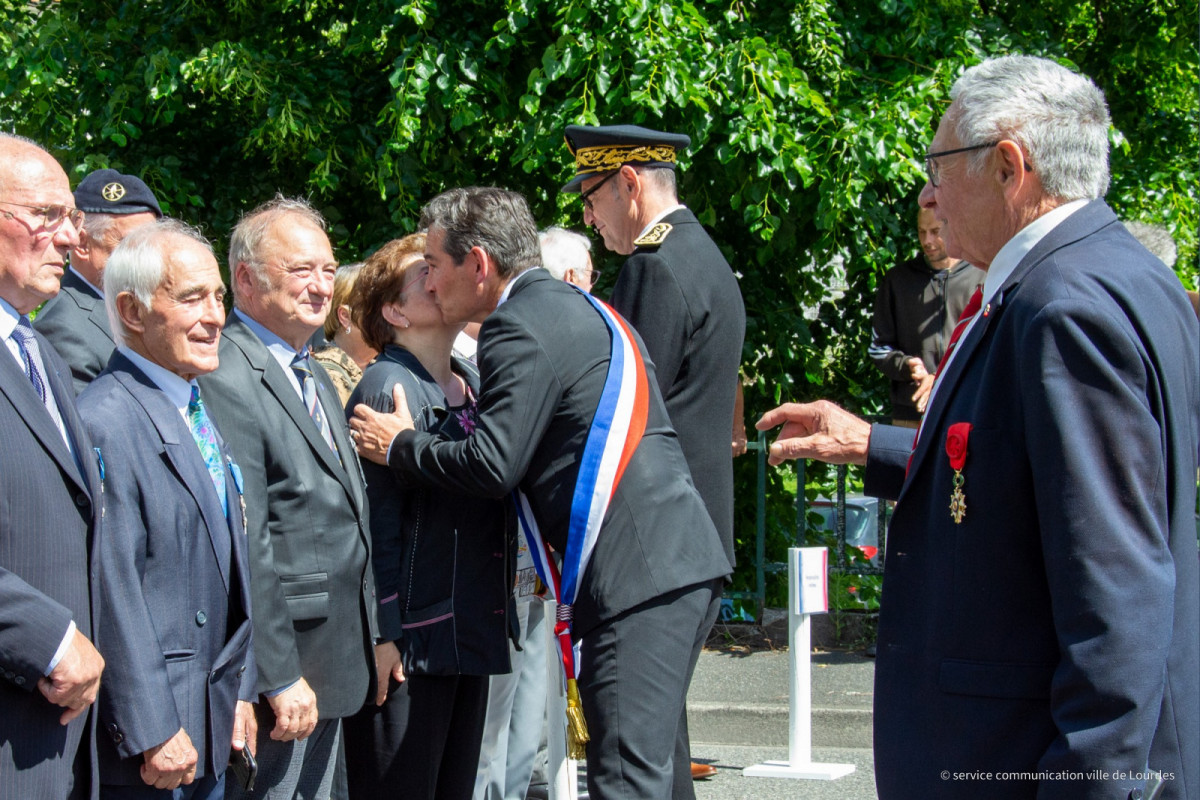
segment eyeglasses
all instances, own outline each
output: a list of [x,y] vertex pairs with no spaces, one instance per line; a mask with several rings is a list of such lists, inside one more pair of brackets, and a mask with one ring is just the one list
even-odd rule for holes
[[[43,226],[48,230],[55,230],[68,218],[75,229],[80,230],[86,213],[81,210],[61,205],[36,206],[10,201],[0,201],[5,204],[16,206],[32,210],[41,217]],[[0,212],[6,220],[11,220],[16,216],[9,212]]]
[[588,278],[592,285],[599,281],[600,277],[602,273],[601,270],[593,269],[588,271]]
[[588,190],[581,192],[581,198],[585,207],[589,212],[594,210],[591,196],[607,182],[618,174],[618,170],[610,173],[599,182]]
[[426,278],[429,273],[429,267],[427,263],[417,270],[415,276],[401,286],[398,296],[402,297],[409,288]]
[[935,159],[946,156],[994,147],[999,141],[992,141],[984,144],[936,152],[928,152],[925,157],[925,168],[931,187],[938,188],[940,180],[940,166]]

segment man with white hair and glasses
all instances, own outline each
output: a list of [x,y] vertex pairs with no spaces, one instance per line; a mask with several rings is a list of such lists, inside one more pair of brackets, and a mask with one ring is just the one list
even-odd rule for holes
[[826,402],[783,406],[765,414],[758,427],[784,426],[770,459],[805,458],[865,465],[865,489],[875,496],[898,500],[889,536],[879,632],[874,715],[876,776],[880,797],[1197,798],[1200,794],[1200,591],[1195,522],[1197,445],[1200,434],[1200,329],[1177,277],[1132,237],[1101,198],[1108,186],[1108,114],[1102,92],[1086,78],[1045,59],[1012,55],[973,66],[957,82],[926,159],[928,179],[920,201],[941,219],[947,251],[986,270],[985,284],[964,313],[941,366],[918,437],[909,430],[867,423]]

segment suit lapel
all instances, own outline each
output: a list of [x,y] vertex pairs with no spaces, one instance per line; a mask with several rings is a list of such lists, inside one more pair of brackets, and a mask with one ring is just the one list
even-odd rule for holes
[[961,377],[977,354],[981,355],[986,351],[979,348],[990,328],[995,325],[1005,309],[1006,301],[1011,301],[1025,276],[1057,250],[1094,233],[1101,227],[1116,221],[1116,217],[1102,200],[1094,200],[1064,220],[1044,237],[1029,251],[980,312],[981,316],[968,333],[957,345],[958,350],[940,381],[936,395],[926,413],[920,437],[900,497],[904,495],[927,454],[941,452],[940,443],[934,441],[951,398],[960,390]]
[[[347,469],[338,463],[338,459],[322,436],[299,395],[280,365],[253,331],[235,315],[226,326],[223,334],[242,349],[251,367],[260,373],[262,383],[276,399],[300,432],[316,455],[343,485],[356,506],[360,510],[361,500]],[[328,385],[328,379],[322,370],[317,381],[318,395],[328,415],[328,408],[341,409],[340,404]],[[344,433],[334,433],[341,453],[353,452]],[[331,420],[331,429],[341,428],[334,425]]]
[[[134,364],[118,351],[112,362],[112,371],[115,377],[143,408],[158,434],[164,453],[177,475],[196,503],[204,520],[210,543],[227,591],[229,586],[229,546],[230,527],[204,460],[195,441],[176,408],[162,391]],[[227,492],[230,496],[231,512],[234,512],[231,479],[227,478]]]
[[65,296],[73,301],[87,317],[90,323],[115,347],[115,341],[109,328],[109,323],[103,298],[99,297],[92,288],[73,271],[68,270],[62,281],[62,287],[64,291],[69,290]]
[[[94,461],[90,453],[79,452],[79,465],[72,456],[61,433],[33,387],[29,378],[8,352],[6,346],[6,352],[0,354],[0,391],[6,395],[23,420],[58,464],[77,485],[91,496],[94,470],[85,467]],[[80,443],[88,441],[81,437],[82,426],[73,403],[74,392],[64,382],[49,354],[53,347],[40,335],[35,332],[43,355],[43,362],[49,386],[59,405],[60,414],[77,452],[81,450]],[[81,463],[89,473],[86,479],[80,472]]]

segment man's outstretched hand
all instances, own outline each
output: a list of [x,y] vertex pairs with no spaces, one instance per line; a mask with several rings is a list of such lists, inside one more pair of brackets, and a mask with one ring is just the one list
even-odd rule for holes
[[835,464],[865,464],[871,429],[870,424],[828,401],[821,400],[813,403],[803,404],[787,403],[767,412],[755,425],[758,430],[764,431],[783,425],[779,435],[769,449],[768,461],[774,466],[791,459],[809,458]]

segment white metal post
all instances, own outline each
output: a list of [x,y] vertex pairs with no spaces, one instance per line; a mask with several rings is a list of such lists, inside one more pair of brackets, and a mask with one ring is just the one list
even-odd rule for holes
[[[823,613],[828,608],[825,581],[825,548],[790,548],[789,553],[789,657],[791,678],[789,712],[789,761],[769,761],[745,768],[743,774],[749,777],[763,777],[832,780],[851,773],[855,770],[854,764],[817,763],[812,761],[811,644],[811,613]],[[815,595],[820,595],[818,604],[813,602]],[[809,564],[819,565],[819,573]],[[813,605],[817,605],[817,611],[813,612]]]

